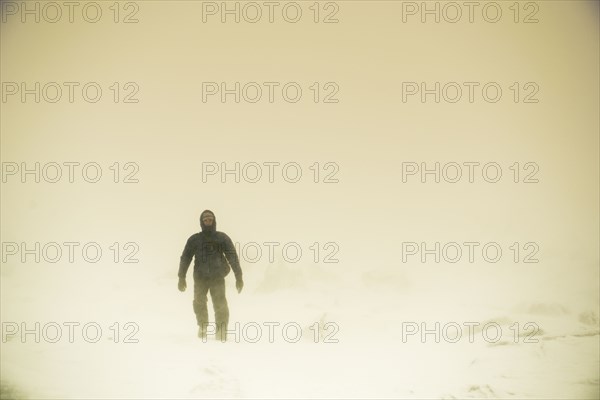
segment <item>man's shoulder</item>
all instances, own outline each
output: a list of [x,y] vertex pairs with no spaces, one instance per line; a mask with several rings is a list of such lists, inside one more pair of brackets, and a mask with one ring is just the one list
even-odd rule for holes
[[224,239],[229,239],[229,236],[225,233],[220,231],[216,231],[216,234],[219,238]]
[[199,239],[201,235],[199,232],[197,232],[193,234],[189,237],[188,241],[194,241]]

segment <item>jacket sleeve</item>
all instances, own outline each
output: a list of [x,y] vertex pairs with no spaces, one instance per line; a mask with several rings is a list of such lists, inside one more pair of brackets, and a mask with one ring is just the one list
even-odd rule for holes
[[238,256],[234,245],[231,239],[225,234],[224,237],[224,254],[234,273],[236,280],[242,279],[242,272]]
[[180,263],[179,267],[178,276],[180,278],[185,278],[190,264],[194,255],[195,251],[195,246],[194,241],[192,236],[187,241],[184,249],[180,259]]

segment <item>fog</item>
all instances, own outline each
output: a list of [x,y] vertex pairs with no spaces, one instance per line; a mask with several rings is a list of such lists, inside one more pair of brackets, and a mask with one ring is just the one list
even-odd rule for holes
[[[0,130],[2,163],[0,305],[2,336],[0,356],[2,398],[553,398],[592,399],[600,397],[599,116],[599,11],[596,1],[514,2],[479,2],[469,23],[469,7],[438,2],[281,2],[272,10],[262,3],[226,2],[239,21],[218,2],[128,2],[80,4],[69,22],[67,5],[56,3],[62,13],[42,2],[23,13],[24,2],[2,2],[0,65],[2,88]],[[225,278],[230,320],[227,342],[216,341],[212,324],[205,340],[198,338],[193,308],[193,263],[188,271],[186,292],[176,289],[180,257],[189,236],[200,231],[199,214],[207,208],[215,212],[218,230],[226,233],[237,246],[245,288],[237,294],[233,272]],[[209,319],[215,322],[209,295]],[[424,3],[440,15],[427,14]],[[463,16],[453,23],[456,9]]]

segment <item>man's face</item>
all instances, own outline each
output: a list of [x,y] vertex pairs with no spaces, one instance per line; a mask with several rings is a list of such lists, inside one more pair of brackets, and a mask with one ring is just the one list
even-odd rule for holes
[[206,226],[212,226],[214,221],[214,216],[210,214],[205,214],[202,219],[203,224]]

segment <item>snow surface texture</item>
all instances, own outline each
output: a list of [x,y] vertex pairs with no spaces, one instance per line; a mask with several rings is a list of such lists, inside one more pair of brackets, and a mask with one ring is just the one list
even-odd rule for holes
[[[599,337],[598,306],[588,302],[598,292],[593,281],[588,290],[552,291],[542,285],[524,286],[525,279],[514,280],[516,269],[493,273],[489,268],[478,276],[471,270],[447,269],[432,275],[431,270],[384,272],[373,269],[360,274],[344,274],[339,266],[277,264],[245,267],[245,289],[239,296],[235,291],[233,277],[228,277],[227,286],[233,332],[236,322],[240,328],[225,344],[209,336],[206,341],[198,338],[191,302],[193,282],[189,277],[186,293],[177,292],[175,270],[161,275],[145,275],[141,265],[115,269],[65,267],[48,276],[43,289],[28,290],[28,284],[43,267],[38,265],[30,270],[3,268],[2,285],[2,304],[21,304],[18,314],[3,306],[2,383],[3,398],[237,398],[588,398],[599,398]],[[34,321],[40,321],[38,344],[34,334],[7,334],[10,321],[27,322],[26,328],[35,332]],[[91,321],[103,329],[97,343],[89,343],[98,335],[92,326],[83,337],[82,326]],[[432,332],[439,321],[439,344],[433,332],[421,338],[421,322]],[[63,274],[68,274],[81,285],[65,288]],[[68,321],[80,323],[73,328],[73,343],[69,343]],[[51,321],[62,327],[62,336],[53,344],[56,333]],[[507,290],[490,292],[489,281]],[[542,271],[529,266],[530,279]],[[468,322],[480,323],[473,327],[469,341]],[[409,324],[420,331],[409,336]],[[481,327],[491,324],[484,337]],[[565,288],[574,287],[572,282],[563,282]],[[269,340],[269,322],[274,329]]]

